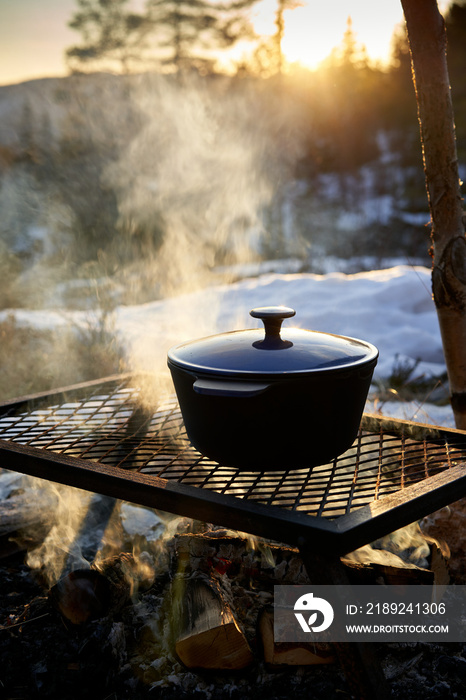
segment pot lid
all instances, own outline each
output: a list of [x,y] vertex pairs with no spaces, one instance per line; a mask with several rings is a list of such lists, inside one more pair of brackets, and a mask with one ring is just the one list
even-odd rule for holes
[[372,344],[353,338],[290,327],[281,328],[283,320],[294,316],[296,312],[290,308],[282,306],[254,308],[250,313],[252,317],[262,319],[265,328],[228,332],[180,344],[170,349],[168,356],[169,364],[189,370],[211,374],[234,375],[276,375],[286,373],[318,372],[342,369],[377,361],[378,351]]

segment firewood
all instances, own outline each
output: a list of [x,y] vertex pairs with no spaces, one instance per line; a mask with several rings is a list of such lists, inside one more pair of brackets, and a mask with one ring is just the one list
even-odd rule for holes
[[[179,534],[175,537],[173,554],[177,564],[182,563],[187,572],[202,572],[207,574],[212,570],[233,577],[240,582],[251,580],[265,585],[284,584],[309,584],[309,578],[297,548],[275,544],[258,539],[253,544],[245,538],[228,534],[219,534],[215,531],[207,534]],[[341,559],[351,584],[375,584],[382,581],[388,585],[403,584],[430,585],[443,583],[447,574],[448,551],[436,540],[426,538],[431,548],[432,558],[435,563],[435,570],[424,569],[405,562],[399,557],[383,550],[374,550],[368,546],[364,550],[364,559],[359,561],[349,555]]]
[[118,611],[124,607],[130,599],[136,595],[139,590],[147,589],[152,585],[154,578],[149,562],[141,555],[137,558],[130,553],[124,552],[117,555],[103,559],[92,564],[92,568],[94,568],[100,573],[109,581],[111,598],[109,602],[111,610]]
[[252,541],[245,537],[237,536],[222,532],[215,531],[207,534],[176,534],[173,545],[173,555],[176,566],[183,565],[187,573],[200,572],[209,575],[212,571],[233,577],[240,583],[246,583],[251,580],[256,582],[295,583],[308,583],[307,575],[296,548],[276,545],[259,539]]
[[[226,668],[225,662],[217,660],[217,631],[220,619],[223,624],[229,623],[232,609],[253,646],[255,635],[260,640],[265,662],[273,669],[279,669],[283,666],[304,666],[333,663],[335,648],[299,643],[278,643],[274,641],[272,616],[265,612],[256,592],[260,589],[272,597],[274,584],[309,584],[310,580],[298,549],[260,540],[253,540],[225,532],[215,532],[200,534],[177,534],[172,544],[173,571],[183,572],[184,580],[195,587],[183,593],[185,627],[176,639],[176,649],[183,662],[191,668]],[[342,563],[350,584],[432,584],[436,579],[435,573],[406,562],[394,554],[368,547],[357,554],[364,557],[362,561],[343,557]],[[212,582],[220,584],[221,597],[214,606],[212,602]],[[193,582],[200,579],[209,583],[206,589]],[[430,545],[435,548],[436,556],[442,556],[435,542]],[[222,609],[226,606],[227,611],[223,616]],[[252,635],[250,627],[251,619],[253,623]]]
[[331,649],[330,645],[321,643],[310,644],[302,643],[294,643],[274,642],[273,612],[266,608],[261,611],[258,620],[258,631],[262,645],[264,660],[267,665],[271,667],[279,668],[283,666],[302,666],[330,664],[335,662],[335,658]]
[[109,587],[107,579],[97,571],[90,569],[80,569],[72,572],[58,581],[50,590],[48,596],[52,606],[56,608],[66,620],[75,625],[80,625],[103,616],[108,610],[107,602]]
[[368,547],[364,550],[367,558],[364,562],[343,557],[341,561],[345,567],[349,581],[353,584],[367,585],[381,583],[389,585],[433,585],[435,581],[435,573],[431,570],[426,569],[407,563],[397,556],[383,550],[372,550]]
[[180,616],[176,637],[175,650],[181,662],[188,668],[226,670],[237,670],[245,668],[253,662],[253,655],[245,636],[240,629],[231,609],[223,596],[219,586],[215,586],[200,578],[178,579],[177,596],[181,595],[182,599],[175,608]]
[[139,566],[132,556],[126,552],[104,560],[88,569],[78,569],[62,577],[50,590],[48,596],[51,603],[61,614],[65,618],[74,625],[80,625],[108,614],[116,614],[121,611],[123,607],[129,603],[139,583]]

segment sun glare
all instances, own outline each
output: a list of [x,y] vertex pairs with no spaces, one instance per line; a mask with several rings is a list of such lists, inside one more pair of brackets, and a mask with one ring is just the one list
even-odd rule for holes
[[[333,48],[341,44],[349,16],[352,20],[352,26],[357,43],[365,46],[369,59],[383,63],[389,61],[391,39],[396,25],[403,21],[403,15],[400,0],[386,0],[382,3],[377,3],[372,0],[306,0],[302,0],[302,4],[294,9],[284,10],[285,30],[282,47],[285,58],[290,63],[298,62],[308,68],[315,69],[323,60],[329,56]],[[272,35],[276,30],[274,21],[277,5],[276,0],[262,0],[257,9],[254,23],[257,33]]]
[[304,17],[305,13],[297,11],[297,16],[293,17],[291,11],[286,19],[284,38],[282,44],[283,53],[287,61],[291,63],[297,62],[308,68],[315,69],[324,59],[328,57],[334,47],[340,44],[346,28],[346,18],[333,18],[333,22],[325,22],[321,16],[314,17],[309,13]]

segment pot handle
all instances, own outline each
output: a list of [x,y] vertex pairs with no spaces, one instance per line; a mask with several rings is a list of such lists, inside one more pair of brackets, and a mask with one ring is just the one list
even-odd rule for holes
[[266,383],[251,382],[245,381],[239,381],[208,379],[196,379],[193,384],[193,388],[196,393],[203,395],[229,397],[252,397],[263,393],[270,385]]
[[280,336],[280,332],[283,320],[294,316],[296,312],[293,308],[282,306],[270,306],[268,307],[261,307],[255,308],[250,311],[250,315],[255,318],[259,318],[263,321],[265,330],[265,336],[262,340],[254,342],[253,346],[258,349],[265,350],[276,350],[289,348],[293,345],[290,341],[282,340]]

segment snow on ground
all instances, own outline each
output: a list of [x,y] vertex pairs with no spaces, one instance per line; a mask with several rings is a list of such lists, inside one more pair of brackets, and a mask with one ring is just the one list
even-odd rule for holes
[[[296,309],[296,317],[283,325],[292,324],[304,328],[354,337],[369,341],[378,347],[380,354],[374,381],[390,376],[397,360],[420,361],[415,374],[439,376],[446,370],[436,312],[431,293],[430,269],[420,266],[398,265],[387,269],[351,274],[334,272],[323,275],[270,273],[242,280],[231,285],[211,286],[195,292],[136,306],[120,306],[115,310],[114,325],[116,335],[127,353],[132,368],[154,371],[166,371],[166,353],[173,344],[228,330],[259,327],[262,323],[248,316],[251,308],[268,305],[286,305]],[[393,402],[382,404],[369,402],[366,410],[381,410],[384,414],[428,423],[454,426],[451,407]],[[14,310],[18,322],[42,328],[53,328],[70,321],[81,326],[89,322],[89,314],[81,312]],[[2,311],[0,320],[5,318],[9,311]]]

